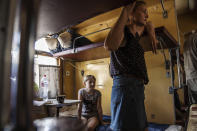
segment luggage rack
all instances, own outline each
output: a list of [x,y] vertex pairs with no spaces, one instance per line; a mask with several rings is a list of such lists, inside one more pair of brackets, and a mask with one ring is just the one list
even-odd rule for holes
[[[98,43],[94,43],[87,45],[75,48],[70,49],[60,52],[53,54],[53,57],[62,57],[69,58],[75,60],[83,61],[84,60],[92,60],[94,56],[96,59],[109,57],[109,51],[107,51],[103,48],[104,44],[105,43],[102,42]],[[177,41],[174,38],[167,30],[166,28],[162,26],[155,29],[156,35],[162,37],[164,41],[167,44],[163,45],[163,49],[169,49],[173,48],[178,47]],[[141,43],[142,47],[144,48],[145,52],[147,51],[151,51],[152,49],[151,43],[147,43],[147,39],[145,37],[147,36],[145,36]],[[101,31],[107,30],[111,28],[106,28],[95,32],[90,33],[75,39],[75,41],[81,38],[81,37],[85,37],[85,36],[100,32]],[[88,59],[85,59],[81,56],[87,57],[87,54],[90,55]],[[95,53],[96,52],[102,53],[100,55]],[[158,49],[161,49],[160,45],[159,47],[158,45]],[[73,43],[75,43],[74,41]]]

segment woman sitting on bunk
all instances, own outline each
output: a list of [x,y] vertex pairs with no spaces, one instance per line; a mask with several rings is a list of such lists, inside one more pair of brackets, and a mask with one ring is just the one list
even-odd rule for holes
[[78,107],[78,118],[81,119],[87,123],[87,125],[88,131],[94,131],[94,129],[100,124],[98,123],[102,124],[102,114],[101,99],[101,95],[100,91],[96,90],[95,87],[96,78],[92,75],[89,75],[85,76],[83,81],[85,88],[80,89],[78,92],[78,99],[82,101],[81,102]]

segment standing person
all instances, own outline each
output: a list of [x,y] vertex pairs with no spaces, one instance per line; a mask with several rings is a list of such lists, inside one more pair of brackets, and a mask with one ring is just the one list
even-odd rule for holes
[[85,120],[86,123],[87,121],[87,125],[88,131],[94,131],[94,129],[100,124],[98,123],[102,124],[102,112],[101,99],[101,95],[100,91],[96,90],[95,87],[96,78],[92,75],[88,75],[84,77],[84,81],[83,81],[85,88],[80,89],[78,92],[78,99],[82,101],[81,102],[78,107],[78,115],[79,119]]
[[156,53],[156,46],[157,40],[156,40],[154,28],[151,22],[147,22],[148,16],[147,8],[146,7],[146,3],[142,1],[138,1],[124,7],[118,20],[108,35],[105,41],[104,45],[107,50],[111,51],[110,58],[111,56],[110,67],[110,73],[113,78],[113,84],[111,96],[111,111],[112,121],[110,127],[113,131],[142,131],[147,130],[147,120],[145,111],[144,100],[144,84],[147,84],[149,80],[148,79],[147,71],[144,56],[144,49],[140,46],[139,41],[140,37],[145,30],[147,31],[152,42],[153,48],[153,52]]
[[189,103],[192,104],[197,104],[197,32],[189,35],[186,39],[184,45],[184,49],[183,53],[184,57],[184,65],[186,77],[186,82],[188,86],[188,91]]

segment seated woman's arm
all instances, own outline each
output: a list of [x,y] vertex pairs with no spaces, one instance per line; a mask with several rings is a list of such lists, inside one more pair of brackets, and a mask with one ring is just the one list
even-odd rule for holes
[[78,100],[81,100],[81,101],[78,105],[78,118],[81,119],[82,106],[82,96],[81,95],[79,91],[78,96]]
[[103,113],[101,103],[101,95],[98,99],[97,103],[98,115],[99,120],[101,124],[103,124],[102,117]]

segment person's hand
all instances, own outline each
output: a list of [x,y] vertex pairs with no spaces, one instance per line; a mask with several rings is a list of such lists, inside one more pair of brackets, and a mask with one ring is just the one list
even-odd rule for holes
[[135,6],[136,2],[135,0],[134,2],[124,7],[123,12],[124,13],[125,13],[128,18],[128,21],[131,21],[132,17],[133,10]]
[[155,55],[157,52],[156,53],[158,40],[156,38],[154,26],[151,21],[148,21],[146,25],[147,26],[145,26],[150,38],[152,45],[152,50]]

